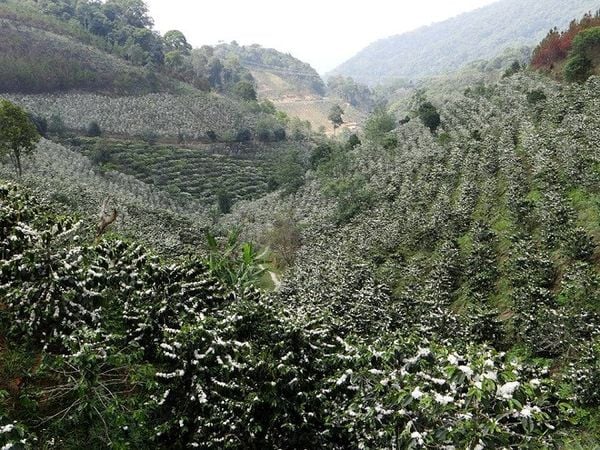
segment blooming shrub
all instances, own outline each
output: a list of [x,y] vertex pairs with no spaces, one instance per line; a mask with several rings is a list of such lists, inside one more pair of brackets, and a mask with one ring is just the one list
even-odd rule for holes
[[90,122],[95,121],[105,133],[133,136],[141,136],[149,129],[161,136],[177,137],[180,132],[195,140],[204,139],[208,130],[221,134],[227,131],[255,125],[253,115],[245,115],[238,104],[231,100],[214,94],[196,92],[191,95],[159,94],[148,94],[132,97],[118,97],[95,94],[72,93],[51,95],[21,95],[13,94],[4,96],[32,112],[47,117],[53,114],[60,116],[67,128],[84,132]]

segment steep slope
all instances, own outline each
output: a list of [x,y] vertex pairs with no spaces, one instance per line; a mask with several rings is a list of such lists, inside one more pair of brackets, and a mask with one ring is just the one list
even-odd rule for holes
[[220,134],[246,127],[252,127],[256,121],[256,114],[244,109],[244,104],[216,94],[192,90],[187,94],[154,93],[135,96],[117,96],[93,93],[82,93],[74,92],[28,95],[16,94],[0,95],[43,117],[49,118],[53,115],[60,117],[68,129],[83,131],[92,120],[98,122],[102,129],[108,133],[126,136],[139,136],[149,131],[165,138],[175,138],[180,134],[192,140],[207,139],[207,132],[211,131]]
[[[202,76],[193,76],[184,70],[168,64],[168,41],[148,26],[133,27],[126,25],[126,12],[108,13],[112,5],[95,2],[56,1],[50,0],[42,2],[8,0],[0,4],[0,95],[6,97],[47,120],[54,116],[60,119],[70,131],[83,132],[91,121],[97,122],[103,131],[127,137],[135,137],[149,133],[168,140],[204,140],[225,139],[251,129],[264,114],[259,107],[236,96],[232,86],[224,86],[221,79],[224,75],[220,73],[214,85],[201,83]],[[94,34],[92,24],[85,21],[85,8],[93,8],[94,18],[114,28],[109,34]],[[53,8],[64,8],[71,12],[60,14]],[[221,61],[214,57],[215,66],[223,68]]]
[[44,13],[28,2],[21,3],[12,0],[0,5],[0,28],[2,36],[0,43],[0,92],[36,93],[74,90],[133,95],[151,92],[173,92],[179,89],[179,83],[162,74],[139,65],[134,65],[115,55],[107,52],[108,45],[97,37],[69,22],[64,22]]
[[[334,104],[343,103],[338,98],[325,98],[326,90],[325,84],[317,72],[310,65],[299,60],[288,54],[283,53],[273,49],[264,48],[259,45],[241,46],[236,43],[222,44],[215,47],[215,54],[225,60],[229,58],[236,58],[242,66],[249,70],[254,79],[259,99],[265,99],[273,102],[277,109],[289,115],[310,123],[314,129],[323,129],[329,134],[333,134],[333,127],[328,118],[329,111]],[[353,127],[364,119],[364,115],[350,105],[343,105],[346,112],[346,122]]]
[[295,58],[289,54],[285,54],[274,49],[264,48],[259,45],[241,46],[236,43],[230,44],[220,44],[215,47],[215,54],[223,59],[234,57],[239,59],[240,64],[251,72],[257,83],[257,90],[260,97],[272,100],[288,97],[322,97],[325,93],[325,86],[320,76],[310,65]]
[[[568,383],[575,403],[584,415],[594,411],[600,403],[592,377],[599,376],[598,367],[588,359],[598,344],[600,319],[600,191],[599,78],[593,77],[584,85],[562,86],[538,75],[522,73],[439,106],[444,126],[434,135],[415,119],[396,130],[398,145],[392,150],[368,141],[353,150],[336,152],[311,175],[309,185],[286,205],[271,196],[254,203],[239,204],[227,223],[240,223],[242,217],[252,217],[249,232],[273,225],[273,213],[292,215],[303,232],[303,245],[296,255],[296,263],[284,279],[280,298],[309,314],[325,310],[340,329],[378,330],[405,326],[414,331],[451,340],[461,335],[490,343],[497,349],[532,358],[544,358],[553,366],[555,381]],[[593,448],[599,431],[593,420],[579,424],[587,433],[575,433],[565,448]],[[391,303],[382,300],[381,284],[388,287]],[[356,213],[348,222],[344,214],[353,209]],[[574,373],[587,374],[583,377],[572,378]]]
[[[37,196],[53,202],[55,206],[60,206],[62,213],[75,214],[81,218],[85,229],[94,234],[102,203],[107,197],[111,199],[111,205],[117,209],[119,216],[111,228],[128,237],[132,237],[154,247],[161,252],[167,254],[180,254],[188,248],[198,247],[202,231],[209,223],[206,205],[189,198],[170,194],[151,184],[147,184],[133,177],[114,171],[100,172],[90,159],[73,150],[43,139],[33,154],[24,159],[24,173],[19,182],[29,187]],[[14,169],[8,165],[0,165],[0,177],[7,179],[14,178]]]
[[566,26],[572,18],[580,17],[588,11],[595,11],[598,7],[598,2],[594,0],[534,0],[525,2],[518,0],[503,0],[486,7],[415,31],[383,39],[370,45],[355,56],[332,71],[332,74],[344,74],[364,83],[375,84],[395,78],[416,78],[438,74],[458,68],[476,59],[489,59],[501,52],[504,48],[537,44],[550,28]]

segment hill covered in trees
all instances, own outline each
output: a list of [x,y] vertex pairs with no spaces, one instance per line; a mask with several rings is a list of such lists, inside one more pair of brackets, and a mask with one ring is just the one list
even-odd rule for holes
[[557,78],[572,82],[576,81],[582,82],[594,74],[598,74],[600,69],[600,9],[594,14],[586,14],[581,20],[573,20],[569,25],[568,29],[561,31],[556,28],[552,29],[544,39],[536,48],[533,54],[531,64],[533,68],[551,74]]
[[598,10],[598,3],[592,0],[537,0],[524,2],[517,0],[502,0],[488,6],[427,27],[410,32],[380,40],[370,45],[355,56],[332,71],[330,75],[341,75],[350,76],[357,81],[373,85],[397,78],[407,78],[412,79],[439,74],[455,70],[476,59],[491,59],[508,47],[532,46],[537,44],[552,27],[562,28],[568,25],[569,18],[580,17],[585,13]]
[[234,42],[230,44],[220,44],[215,47],[215,54],[224,59],[237,58],[240,64],[251,72],[257,83],[258,94],[264,98],[274,100],[285,97],[321,97],[325,95],[325,86],[320,76],[310,65],[299,60],[288,54],[282,53],[274,49],[264,48],[257,44],[248,46],[241,46]]
[[[294,448],[316,443],[326,448],[393,447],[489,446],[591,448],[598,438],[597,413],[598,346],[600,319],[598,265],[600,231],[598,78],[593,76],[584,84],[562,85],[539,75],[519,71],[482,90],[470,91],[440,105],[421,99],[421,106],[397,129],[394,118],[382,110],[371,117],[360,140],[342,144],[326,140],[312,149],[307,170],[295,188],[236,203],[231,212],[203,225],[218,234],[182,258],[162,260],[134,242],[124,243],[116,233],[97,239],[85,213],[79,221],[14,185],[2,184],[2,283],[0,391],[4,391],[0,415],[3,444],[21,440],[31,446],[53,440],[59,447],[132,445],[167,449],[175,441],[184,446]],[[257,292],[266,259],[225,231],[242,225],[242,238],[267,247],[286,270],[282,285],[274,292]],[[162,247],[166,236],[177,229],[169,215],[154,214],[144,238]],[[57,178],[57,162],[51,171],[28,174],[39,183]],[[439,121],[428,120],[425,111],[437,112]],[[84,183],[86,172],[72,167]],[[184,225],[179,232],[195,233]]]

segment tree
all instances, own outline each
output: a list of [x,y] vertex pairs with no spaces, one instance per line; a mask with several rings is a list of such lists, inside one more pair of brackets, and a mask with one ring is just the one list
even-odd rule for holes
[[122,17],[126,22],[129,25],[136,28],[149,28],[153,26],[153,21],[149,14],[148,8],[147,7],[143,0],[109,0],[105,5],[105,14],[109,19],[118,17]]
[[328,117],[328,120],[333,124],[334,130],[334,134],[336,129],[344,123],[343,120],[344,111],[343,110],[338,104],[336,104],[331,107]]
[[32,113],[28,113],[28,116],[30,120],[35,126],[37,130],[37,131],[42,137],[46,137],[48,130],[48,123],[46,119],[42,116],[37,115]]
[[514,61],[511,65],[511,66],[507,68],[502,77],[503,78],[507,78],[512,76],[517,73],[521,70],[521,65],[518,61]]
[[367,139],[376,142],[382,142],[387,135],[389,133],[396,128],[396,118],[383,107],[377,107],[365,124],[365,135]]
[[581,32],[574,38],[573,47],[566,64],[564,68],[564,75],[566,80],[572,82],[584,82],[592,75],[593,63],[592,59],[597,55],[600,48],[600,27],[596,27]]
[[583,82],[587,80],[591,74],[592,65],[592,61],[588,59],[585,55],[577,53],[571,56],[567,61],[564,67],[563,72],[566,81],[573,82]]
[[426,101],[421,104],[418,109],[418,115],[424,125],[429,128],[432,133],[439,127],[441,123],[441,119],[439,114],[437,110],[434,105],[430,102]]
[[247,81],[239,81],[234,85],[233,90],[234,95],[245,101],[257,101],[257,95],[253,84]]
[[217,202],[219,210],[222,214],[227,214],[231,211],[231,207],[232,201],[230,196],[226,190],[220,189],[217,193]]
[[546,101],[547,97],[544,92],[538,89],[531,91],[527,93],[527,100],[529,104],[534,105],[541,102]]
[[302,243],[302,235],[297,223],[290,210],[286,214],[275,218],[273,225],[267,236],[267,241],[275,256],[275,262],[279,268],[283,268],[290,267],[294,262],[296,254]]
[[59,113],[51,115],[47,125],[47,131],[50,133],[55,134],[61,137],[65,134],[66,130],[66,126],[62,117]]
[[88,125],[86,129],[86,135],[89,137],[97,137],[101,136],[102,132],[100,127],[98,123],[95,121],[91,121]]
[[189,55],[193,47],[188,43],[186,38],[184,34],[180,31],[176,30],[172,30],[164,34],[163,40],[166,48],[166,52],[177,51],[185,55]]
[[26,112],[21,108],[2,98],[0,101],[0,155],[9,155],[16,169],[18,176],[22,175],[21,158],[22,154],[32,152],[40,138],[36,128],[29,118]]
[[357,134],[354,133],[350,135],[347,142],[347,146],[349,149],[353,149],[358,146],[362,143]]

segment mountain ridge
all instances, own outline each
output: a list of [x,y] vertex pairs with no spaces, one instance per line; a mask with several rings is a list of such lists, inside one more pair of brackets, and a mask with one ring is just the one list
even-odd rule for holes
[[[503,0],[467,13],[405,33],[383,38],[370,44],[354,56],[327,74],[327,76],[340,75],[352,76],[355,80],[373,85],[397,78],[421,78],[446,72],[457,69],[474,60],[494,57],[506,47],[511,47],[537,44],[549,30],[555,26],[564,27],[572,19],[598,8],[598,3],[591,0],[571,0],[567,2],[557,0],[530,2],[526,4],[517,0]],[[486,26],[491,23],[495,24],[495,29],[491,34]],[[412,61],[409,66],[405,61]],[[451,40],[446,38],[452,36]]]

